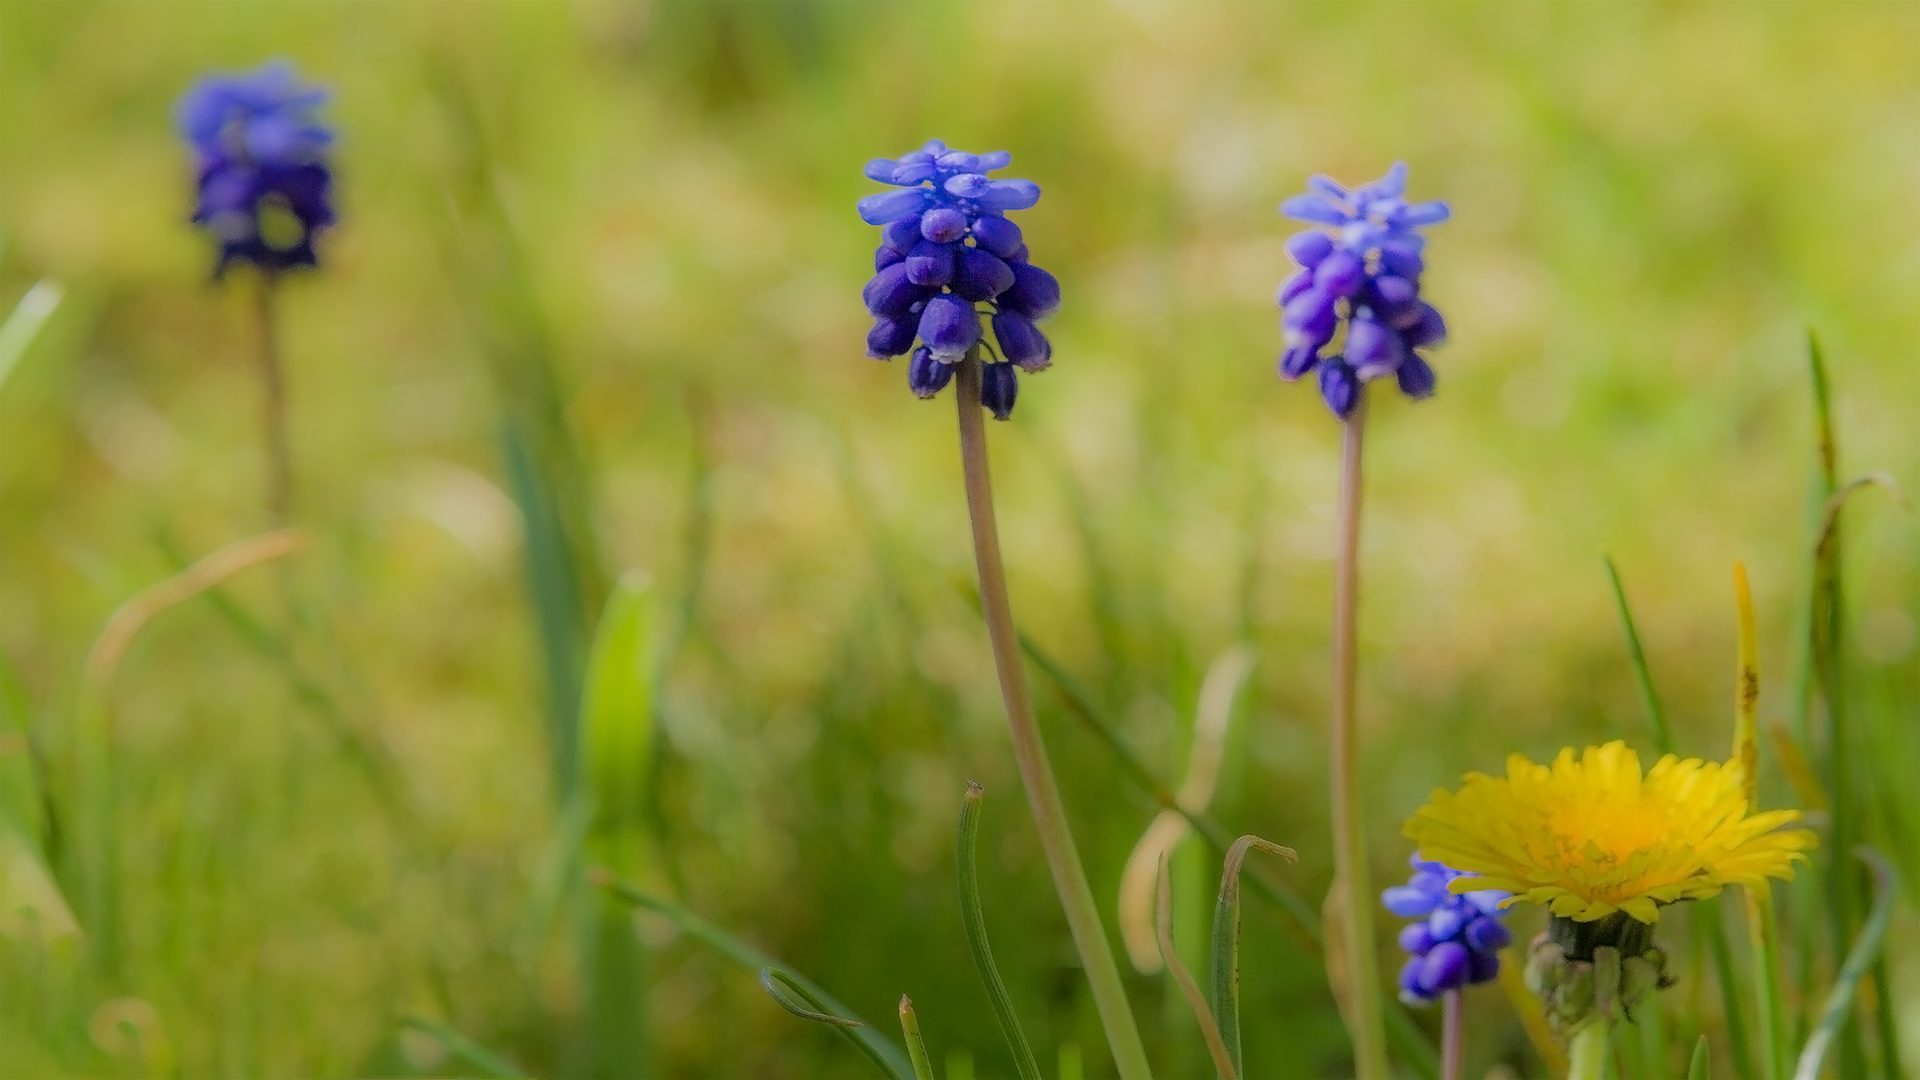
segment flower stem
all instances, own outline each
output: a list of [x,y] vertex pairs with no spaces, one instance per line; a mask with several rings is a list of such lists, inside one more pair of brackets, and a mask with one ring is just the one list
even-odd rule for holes
[[285,382],[278,346],[276,302],[279,276],[269,270],[262,270],[256,294],[257,354],[263,390],[264,424],[267,454],[267,506],[274,525],[286,525],[291,482],[290,455],[286,425]]
[[1596,1015],[1573,1035],[1569,1048],[1569,1065],[1568,1080],[1601,1080],[1604,1073],[1607,1052],[1609,1023],[1605,1017]]
[[1354,1049],[1356,1071],[1361,1080],[1382,1080],[1388,1073],[1372,916],[1372,898],[1357,777],[1356,691],[1359,539],[1362,490],[1362,452],[1367,403],[1364,387],[1343,429],[1334,601],[1332,714],[1330,728],[1330,769],[1335,868],[1346,909],[1340,927],[1346,971],[1347,1019]]
[[1443,1017],[1441,1067],[1441,1080],[1461,1080],[1464,1050],[1464,1023],[1461,990],[1455,989],[1445,993],[1443,1000]]
[[1057,891],[1120,1076],[1125,1078],[1150,1076],[1149,1066],[1106,934],[1075,845],[1029,697],[1017,634],[1010,607],[993,506],[983,413],[979,401],[981,377],[978,353],[970,353],[958,366],[956,384],[961,452],[983,609],[1006,710],[1014,754]]

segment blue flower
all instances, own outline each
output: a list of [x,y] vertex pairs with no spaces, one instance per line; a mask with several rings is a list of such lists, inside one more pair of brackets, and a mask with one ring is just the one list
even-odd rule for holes
[[[1337,417],[1345,419],[1358,402],[1362,383],[1392,376],[1406,395],[1418,399],[1432,395],[1437,377],[1418,349],[1443,343],[1447,332],[1441,314],[1418,295],[1425,240],[1419,229],[1448,220],[1450,208],[1443,202],[1408,203],[1404,197],[1407,167],[1398,162],[1382,178],[1349,191],[1323,175],[1309,180],[1309,192],[1287,200],[1281,207],[1282,214],[1334,230],[1301,232],[1287,242],[1288,253],[1301,269],[1281,285],[1277,299],[1283,313],[1284,350],[1277,367],[1282,378],[1294,381],[1319,367],[1322,396]],[[1344,325],[1346,332],[1342,345],[1331,354],[1324,353]]]
[[1449,882],[1466,875],[1440,863],[1423,860],[1417,852],[1410,861],[1415,872],[1407,884],[1382,891],[1383,906],[1397,916],[1419,920],[1404,927],[1399,937],[1400,946],[1410,955],[1400,974],[1401,999],[1410,1005],[1426,1005],[1449,991],[1495,979],[1499,971],[1499,951],[1512,941],[1499,904],[1511,894],[1495,889],[1456,894],[1449,892]]
[[920,398],[933,398],[952,380],[953,366],[985,343],[981,315],[987,314],[999,349],[982,358],[981,404],[1002,421],[1010,416],[1018,393],[1017,369],[1032,373],[1051,366],[1052,346],[1036,324],[1058,309],[1061,289],[1051,274],[1031,264],[1020,228],[1004,214],[1033,206],[1041,195],[1037,185],[1027,180],[989,178],[989,174],[1011,164],[1006,151],[978,155],[952,149],[936,140],[898,159],[876,159],[866,164],[865,175],[895,188],[861,199],[857,209],[864,221],[882,227],[882,242],[875,254],[875,272],[862,294],[875,323],[867,338],[867,355],[882,360],[909,353],[908,387]]
[[319,121],[316,110],[328,97],[324,90],[299,84],[291,66],[275,62],[248,74],[206,76],[179,101],[178,130],[194,151],[197,174],[197,203],[192,219],[221,243],[216,275],[234,261],[250,262],[268,273],[317,264],[313,241],[317,231],[335,222],[331,201],[331,170],[327,155],[334,133]]

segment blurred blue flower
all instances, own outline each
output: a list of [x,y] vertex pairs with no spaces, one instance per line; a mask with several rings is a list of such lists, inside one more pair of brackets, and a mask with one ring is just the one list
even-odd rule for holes
[[953,365],[985,341],[979,304],[986,304],[998,350],[983,359],[981,402],[1000,420],[1009,418],[1019,389],[1016,368],[1032,373],[1050,367],[1052,346],[1036,324],[1058,309],[1061,290],[1051,274],[1031,264],[1020,228],[1005,217],[1006,212],[1032,207],[1041,195],[1038,186],[1029,180],[992,179],[987,175],[1011,164],[1006,151],[978,155],[952,149],[936,140],[898,159],[876,159],[866,164],[865,175],[895,188],[861,199],[857,207],[863,221],[882,227],[882,239],[863,298],[875,321],[867,341],[868,356],[884,360],[911,352],[907,375],[910,388],[920,398],[933,398],[951,381]]
[[324,90],[300,84],[290,64],[271,63],[251,73],[203,77],[178,103],[178,130],[194,151],[197,174],[197,203],[192,219],[221,243],[216,275],[236,261],[250,262],[268,273],[316,264],[314,234],[336,220],[330,201],[332,173],[326,156],[334,135],[316,116],[327,95]]
[[1414,872],[1407,884],[1384,889],[1381,902],[1395,915],[1419,920],[1404,927],[1398,939],[1402,948],[1410,955],[1399,976],[1401,999],[1409,1005],[1427,1004],[1449,991],[1495,979],[1499,970],[1499,950],[1510,943],[1511,935],[1503,921],[1505,913],[1498,905],[1511,894],[1497,890],[1484,890],[1455,895],[1449,891],[1449,882],[1466,875],[1438,862],[1425,861],[1416,853],[1410,861]]
[[[1288,253],[1301,269],[1279,287],[1278,301],[1283,313],[1284,351],[1277,366],[1282,379],[1296,380],[1319,367],[1322,396],[1337,417],[1346,418],[1357,403],[1361,384],[1392,375],[1404,393],[1417,399],[1432,395],[1437,378],[1417,349],[1440,344],[1447,334],[1443,318],[1418,295],[1425,240],[1419,229],[1448,220],[1450,208],[1443,202],[1408,203],[1404,197],[1407,166],[1398,162],[1382,178],[1349,191],[1325,176],[1311,178],[1308,193],[1288,199],[1280,208],[1284,215],[1331,229],[1298,233],[1287,242]],[[1322,354],[1344,325],[1346,338],[1336,353]]]

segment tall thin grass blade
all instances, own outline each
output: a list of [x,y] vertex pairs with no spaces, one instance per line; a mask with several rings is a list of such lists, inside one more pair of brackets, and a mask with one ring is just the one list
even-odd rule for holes
[[523,1080],[534,1075],[498,1053],[488,1048],[450,1025],[415,1015],[402,1017],[401,1026],[421,1032],[436,1040],[453,1056],[463,1061],[489,1080]]
[[980,784],[970,780],[967,785],[958,827],[956,854],[957,881],[963,926],[971,955],[1022,1080],[1039,1080],[1040,1071],[996,964],[988,939],[979,890],[977,864],[977,841],[984,791]]
[[[591,860],[630,880],[641,871],[655,711],[655,607],[650,579],[643,571],[630,570],[615,583],[599,621],[587,666],[578,730],[578,798],[592,809],[584,840]],[[587,1072],[613,1078],[648,1074],[649,1049],[645,1022],[646,982],[643,950],[632,931],[627,906],[597,892],[585,896],[581,912],[581,958],[588,990]]]
[[1233,1071],[1239,1073],[1244,1071],[1239,1013],[1239,987],[1240,895],[1243,864],[1247,854],[1254,849],[1277,855],[1292,863],[1299,861],[1293,850],[1252,835],[1244,835],[1234,842],[1225,855],[1211,934],[1211,958],[1212,1008],[1215,1021]]
[[[1695,905],[1696,921],[1708,937],[1725,1019],[1739,1074],[1743,1076],[1757,1075],[1748,1035],[1743,1001],[1736,978],[1732,952],[1718,899],[1710,899]],[[1657,750],[1662,755],[1676,752],[1671,734],[1645,652],[1640,641],[1621,577],[1611,557],[1606,557],[1605,563],[1613,589],[1635,675]]]
[[1877,958],[1898,897],[1898,883],[1892,866],[1879,852],[1862,844],[1854,852],[1870,870],[1877,885],[1874,905],[1858,938],[1854,941],[1826,999],[1818,1022],[1802,1050],[1794,1074],[1794,1080],[1817,1080],[1826,1054],[1850,1016],[1860,983]]
[[619,879],[604,868],[596,867],[587,875],[589,882],[630,906],[652,912],[666,919],[682,931],[747,970],[757,973],[770,968],[778,968],[785,980],[806,991],[807,999],[818,1011],[861,1024],[855,1031],[874,1057],[886,1061],[889,1075],[903,1077],[912,1072],[911,1061],[906,1053],[815,983],[781,965],[778,961],[684,907],[645,892]]
[[[1755,985],[1761,1055],[1766,1080],[1781,1080],[1785,1076],[1787,1047],[1778,959],[1778,942],[1770,886],[1743,889]],[[1736,561],[1733,570],[1736,604],[1737,650],[1734,698],[1735,722],[1729,760],[1740,767],[1743,793],[1749,808],[1757,811],[1760,765],[1757,723],[1760,683],[1756,618],[1745,564]]]
[[1638,688],[1642,699],[1656,750],[1662,755],[1674,752],[1674,744],[1669,726],[1652,677],[1650,667],[1642,645],[1618,569],[1611,556],[1603,556],[1614,594]]

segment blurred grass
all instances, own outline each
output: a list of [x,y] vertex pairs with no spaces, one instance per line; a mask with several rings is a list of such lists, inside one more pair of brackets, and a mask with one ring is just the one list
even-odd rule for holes
[[[863,161],[925,140],[1007,149],[1048,194],[1022,225],[1066,290],[1056,370],[1027,384],[1018,420],[993,432],[1016,614],[1148,759],[1176,778],[1205,659],[1248,637],[1260,657],[1213,808],[1220,820],[1300,849],[1290,881],[1318,897],[1329,874],[1321,776],[1334,433],[1309,391],[1273,382],[1282,198],[1313,170],[1359,180],[1404,156],[1418,193],[1453,200],[1427,284],[1454,327],[1432,404],[1382,403],[1369,508],[1362,711],[1378,873],[1399,868],[1398,818],[1460,771],[1618,731],[1649,748],[1599,552],[1616,556],[1682,753],[1719,753],[1734,635],[1722,581],[1735,557],[1752,568],[1766,672],[1791,671],[1809,589],[1803,507],[1813,444],[1802,335],[1817,324],[1832,372],[1845,478],[1872,467],[1914,477],[1920,277],[1920,10],[1896,5],[702,3],[467,4],[0,4],[0,308],[52,276],[68,298],[0,390],[0,634],[56,814],[38,828],[57,862],[75,797],[67,741],[86,647],[121,600],[262,524],[245,296],[207,283],[207,247],[184,225],[190,175],[170,129],[172,101],[197,73],[285,55],[336,91],[343,226],[325,241],[326,272],[289,282],[282,316],[301,516],[316,545],[294,571],[337,660],[316,675],[345,728],[212,602],[182,606],[127,655],[114,708],[125,966],[105,983],[30,942],[0,936],[0,1072],[28,1075],[137,1073],[87,1030],[103,1001],[149,1001],[184,1075],[427,1073],[460,1067],[402,1025],[428,1017],[539,1073],[561,1068],[584,1008],[570,939],[526,929],[563,794],[554,789],[605,566],[648,566],[682,607],[661,689],[648,887],[670,892],[876,1017],[911,993],[935,1062],[966,1049],[984,1076],[1011,1069],[966,955],[952,885],[952,824],[966,779],[1015,791],[983,633],[946,582],[969,567],[949,413],[910,400],[901,370],[861,360],[859,288],[874,238],[852,215]],[[1874,805],[1860,827],[1920,883],[1914,517],[1864,499],[1846,529],[1852,716]],[[864,1064],[826,1031],[801,1030],[743,974],[646,921],[657,1068],[667,1075],[845,1075]],[[985,823],[981,867],[1003,974],[1042,1060],[1073,1041],[1095,1076],[1110,1068],[1030,826],[1011,813]],[[1274,918],[1248,906],[1242,1008],[1248,1074],[1345,1068],[1346,1043],[1319,972]],[[1097,896],[1110,897],[1127,851],[1157,809],[1046,694],[1040,704]],[[556,525],[577,574],[543,637],[523,583],[521,501],[503,430],[563,494],[527,533]],[[1166,1074],[1206,1068],[1197,1030],[1169,1021],[1164,980],[1139,978],[1132,994]],[[1471,1068],[1502,1061],[1539,1076],[1518,1024],[1491,993],[1474,1000]],[[1703,1017],[1717,1062],[1731,1061],[1703,963],[1673,996],[1675,1069]],[[396,765],[419,837],[402,836],[342,730],[368,732]],[[1890,932],[1899,1015],[1920,1024],[1910,905]],[[1805,1018],[1836,962],[1818,951],[1788,1009]],[[271,585],[238,579],[223,603],[275,611]],[[1786,678],[1765,687],[1762,721],[1796,713]]]

